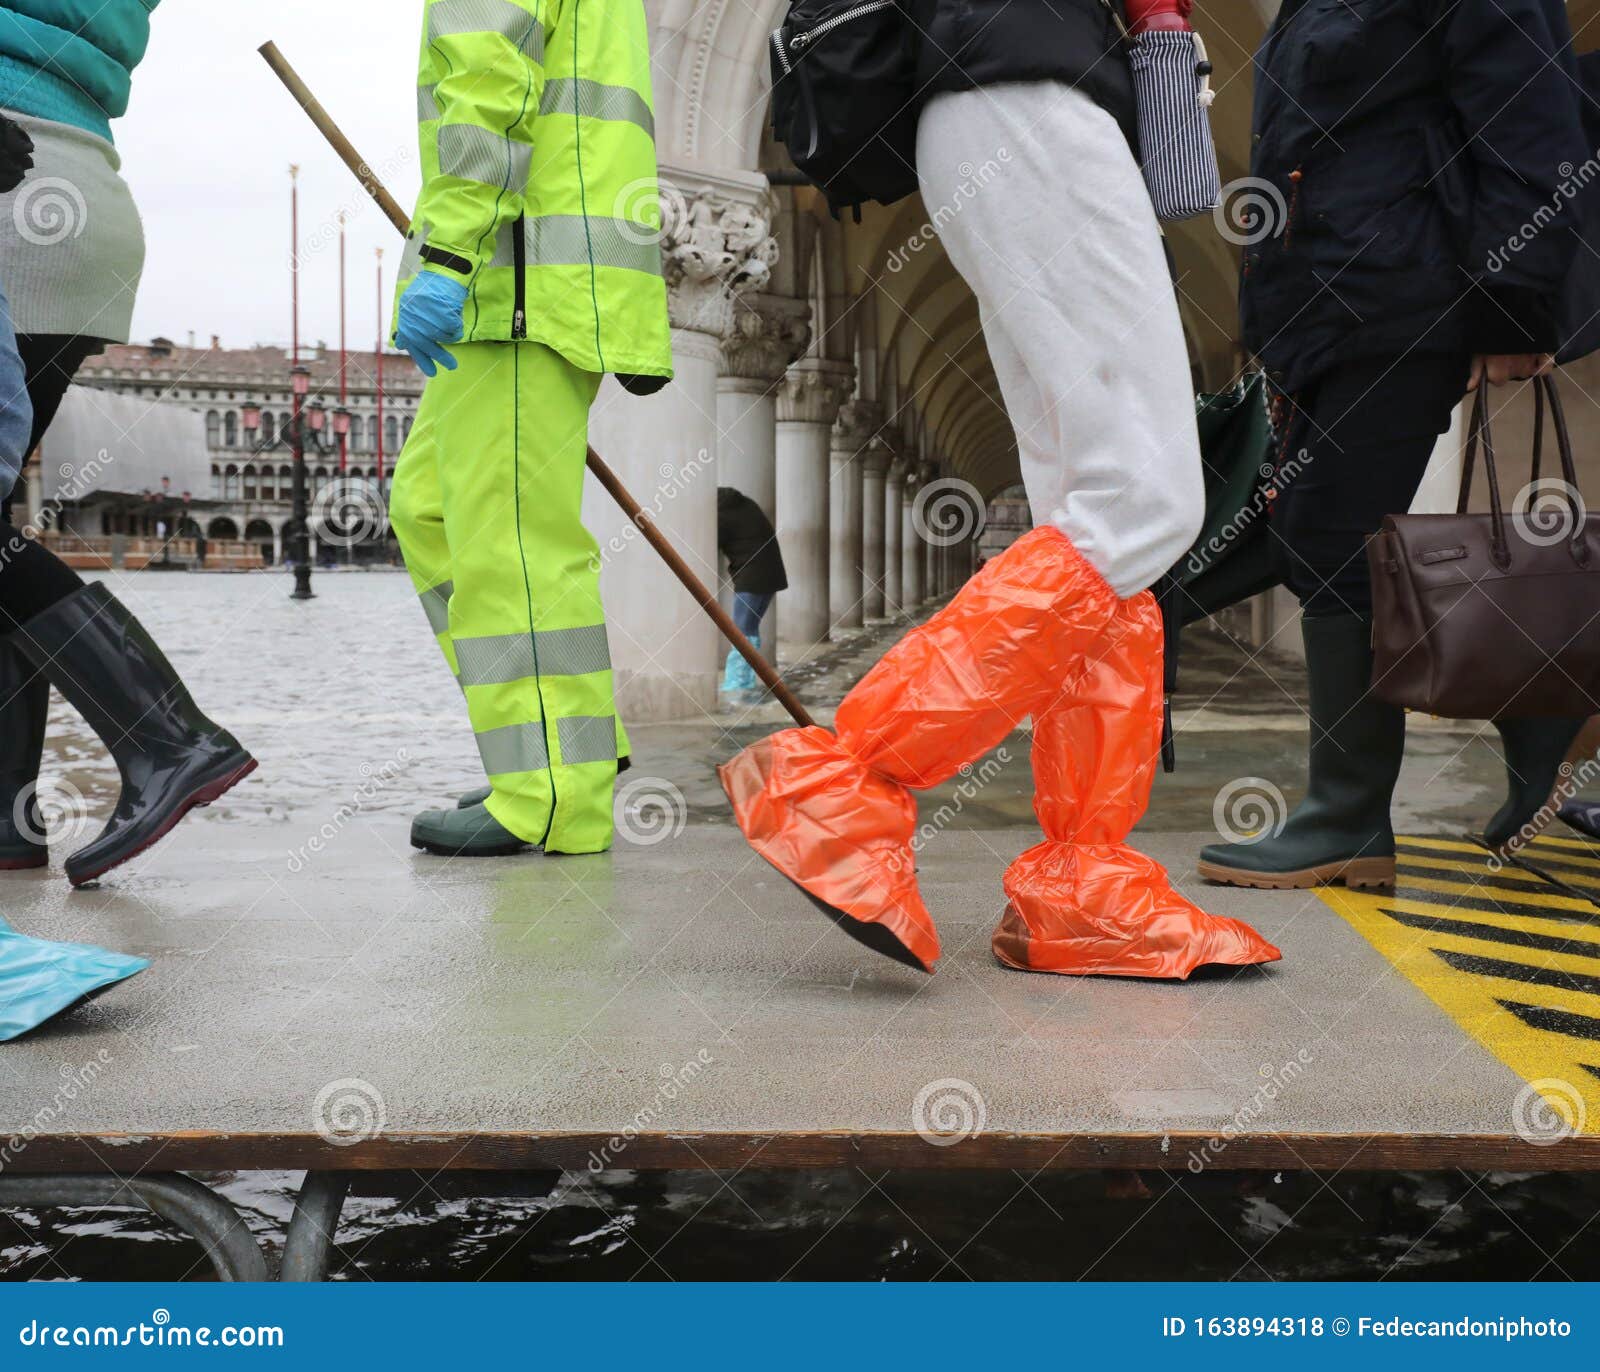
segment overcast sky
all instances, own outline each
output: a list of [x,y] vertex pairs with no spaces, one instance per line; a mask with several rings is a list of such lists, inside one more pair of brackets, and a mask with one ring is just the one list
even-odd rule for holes
[[375,249],[382,245],[391,284],[401,239],[357,186],[256,52],[261,42],[274,39],[409,212],[418,187],[415,93],[422,0],[164,0],[153,15],[150,53],[135,74],[130,112],[112,127],[147,229],[148,261],[132,325],[135,342],[163,334],[183,344],[191,331],[202,345],[218,333],[226,346],[287,342],[290,334],[289,163],[301,165],[303,339],[338,342],[338,261],[335,222],[339,209],[349,209],[350,345],[371,348],[376,337]]

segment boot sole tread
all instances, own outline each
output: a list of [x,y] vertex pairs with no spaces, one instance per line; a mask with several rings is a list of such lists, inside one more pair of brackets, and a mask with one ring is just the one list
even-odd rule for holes
[[1204,861],[1198,863],[1198,873],[1202,878],[1219,884],[1252,889],[1277,890],[1294,890],[1341,884],[1350,889],[1393,890],[1396,883],[1396,860],[1392,858],[1358,858],[1330,862],[1288,872],[1260,872]]
[[514,856],[530,851],[532,845],[521,842],[476,849],[460,846],[454,846],[413,838],[410,845],[415,849],[436,856],[449,858],[460,857],[468,858]]
[[259,764],[255,758],[247,755],[245,762],[219,779],[204,784],[177,806],[167,821],[148,839],[136,848],[88,872],[69,873],[69,882],[76,888],[98,880],[103,876],[146,852],[167,836],[192,810],[209,806],[257,770]]

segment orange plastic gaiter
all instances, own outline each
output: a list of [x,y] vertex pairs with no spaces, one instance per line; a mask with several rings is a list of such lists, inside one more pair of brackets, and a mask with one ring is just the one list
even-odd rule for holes
[[1164,633],[1155,598],[1147,593],[1123,603],[1099,645],[1059,698],[1035,720],[1032,759],[1036,790],[1035,810],[1048,838],[1016,860],[1004,878],[1008,906],[991,944],[997,957],[1009,966],[1040,972],[1182,978],[1207,964],[1244,965],[1277,961],[1281,954],[1245,923],[1206,914],[1174,890],[1162,866],[1124,842],[1147,808],[1161,745]]
[[837,737],[820,728],[788,730],[746,749],[719,770],[737,821],[754,849],[821,904],[852,935],[892,957],[930,969],[940,953],[938,939],[915,879],[916,806],[909,788],[933,787],[998,744],[1026,717],[1047,705],[1114,616],[1120,601],[1059,530],[1035,529],[982,569],[944,610],[906,635],[845,698],[836,715]]

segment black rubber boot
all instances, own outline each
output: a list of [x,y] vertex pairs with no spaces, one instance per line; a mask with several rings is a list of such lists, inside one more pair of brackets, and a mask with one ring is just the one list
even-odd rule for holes
[[469,807],[425,812],[414,819],[410,839],[412,846],[439,856],[454,857],[488,857],[514,855],[528,850],[531,846],[503,827],[480,802]]
[[1310,683],[1311,736],[1307,795],[1276,836],[1265,835],[1256,841],[1213,845],[1203,849],[1199,869],[1202,877],[1225,884],[1273,889],[1296,889],[1342,882],[1350,887],[1392,888],[1395,878],[1395,845],[1389,810],[1404,753],[1405,722],[1403,709],[1376,700],[1369,692],[1372,668],[1371,621],[1363,616],[1343,615],[1304,619],[1303,632]]
[[1557,816],[1558,807],[1549,804],[1567,754],[1587,721],[1587,717],[1571,719],[1550,718],[1495,720],[1501,738],[1508,779],[1508,797],[1485,828],[1484,839],[1497,852],[1534,838]]
[[48,864],[48,850],[34,792],[42,755],[49,698],[49,681],[13,648],[0,639],[0,872],[39,868]]
[[204,716],[154,641],[128,610],[100,584],[83,587],[24,624],[6,640],[29,659],[96,732],[117,764],[122,783],[118,803],[100,836],[66,860],[66,874],[74,887],[93,881],[156,843],[193,808],[210,804],[255,770],[257,764],[233,736]]

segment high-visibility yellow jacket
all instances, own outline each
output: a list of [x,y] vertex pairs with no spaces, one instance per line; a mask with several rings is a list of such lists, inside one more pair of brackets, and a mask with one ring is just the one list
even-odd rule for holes
[[419,117],[424,185],[415,211],[399,284],[401,294],[423,266],[452,276],[468,285],[464,342],[539,340],[584,370],[659,378],[672,376],[666,288],[661,269],[661,213],[654,133],[648,26],[642,0],[426,0],[419,82]]

